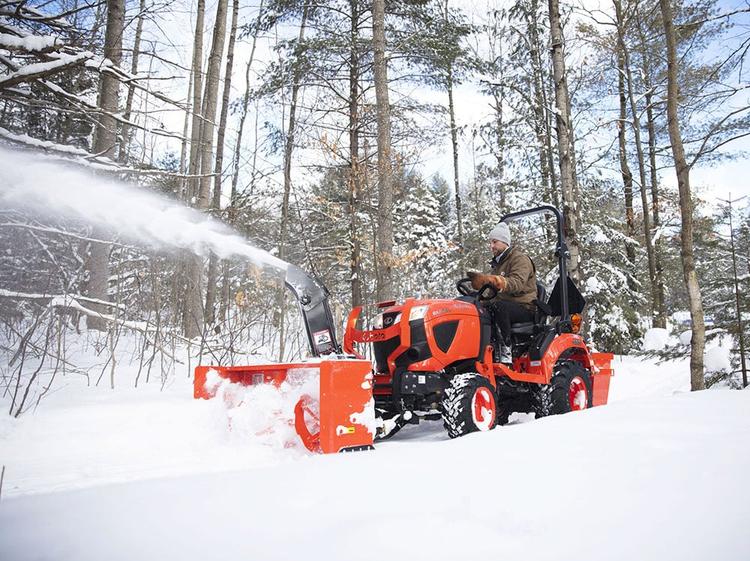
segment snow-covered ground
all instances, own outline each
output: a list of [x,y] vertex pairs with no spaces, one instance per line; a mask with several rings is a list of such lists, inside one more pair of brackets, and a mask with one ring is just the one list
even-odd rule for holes
[[235,419],[229,431],[226,412],[218,401],[193,401],[191,379],[177,373],[162,392],[158,383],[132,388],[85,387],[81,379],[63,379],[35,412],[0,420],[0,463],[6,467],[0,503],[0,559],[101,560],[190,559],[324,560],[507,558],[525,559],[701,559],[750,560],[750,446],[750,391],[712,390],[690,394],[687,362],[661,363],[633,357],[616,358],[609,405],[584,412],[534,421],[531,415],[515,415],[507,427],[448,441],[438,422],[407,429],[372,452],[334,456],[311,456],[298,448],[283,448],[284,431],[257,437],[252,419]]

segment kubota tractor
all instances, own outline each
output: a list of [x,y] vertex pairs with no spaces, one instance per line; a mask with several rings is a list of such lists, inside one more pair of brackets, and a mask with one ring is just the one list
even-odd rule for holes
[[[291,371],[319,370],[320,390],[317,396],[302,396],[293,411],[295,429],[308,449],[327,453],[370,448],[373,441],[390,437],[407,424],[442,419],[450,437],[491,429],[507,422],[511,412],[534,412],[537,417],[589,408],[607,402],[612,354],[590,352],[578,330],[585,301],[566,273],[567,249],[563,234],[563,217],[555,207],[544,206],[507,215],[501,219],[508,223],[534,214],[552,214],[556,219],[559,278],[548,298],[544,287],[539,283],[534,322],[511,325],[513,367],[493,362],[490,316],[483,304],[495,296],[495,289],[488,285],[475,292],[466,278],[456,284],[460,296],[455,299],[408,299],[401,304],[383,301],[370,329],[360,330],[356,328],[362,308],[353,309],[347,321],[343,350],[338,345],[325,287],[296,266],[288,266],[285,282],[298,299],[314,361],[294,364],[255,365],[243,367],[201,366],[195,369],[194,397],[211,398],[213,386],[206,381],[213,376],[244,385],[283,383]],[[354,345],[371,343],[375,368]]]
[[510,222],[535,214],[550,213],[557,219],[559,278],[548,299],[543,284],[538,283],[536,315],[533,322],[511,325],[513,368],[493,361],[493,350],[490,342],[491,318],[483,303],[497,296],[494,287],[486,285],[478,291],[473,290],[469,278],[457,282],[458,298],[383,302],[370,330],[356,330],[356,325],[361,308],[354,309],[349,317],[344,340],[344,352],[358,356],[354,343],[372,343],[375,366],[373,394],[379,423],[377,438],[387,438],[408,423],[442,419],[449,435],[455,437],[507,423],[511,412],[533,412],[537,417],[584,409],[607,402],[612,354],[590,352],[582,336],[578,334],[585,301],[566,273],[567,249],[563,234],[563,217],[555,207],[544,206],[507,215],[501,220]]

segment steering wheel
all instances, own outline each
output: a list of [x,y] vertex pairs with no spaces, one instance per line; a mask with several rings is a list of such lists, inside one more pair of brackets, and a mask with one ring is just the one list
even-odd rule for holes
[[497,289],[492,284],[485,284],[480,290],[474,290],[471,284],[471,279],[467,278],[462,278],[457,282],[456,287],[459,293],[464,296],[474,297],[481,301],[493,300],[498,293]]

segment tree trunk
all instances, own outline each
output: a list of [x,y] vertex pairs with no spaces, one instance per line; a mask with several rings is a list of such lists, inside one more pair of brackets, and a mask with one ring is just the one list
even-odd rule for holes
[[[243,98],[242,108],[233,158],[233,171],[231,188],[229,222],[233,224],[236,203],[239,172],[240,153],[245,122],[248,110],[250,98],[250,70],[254,60],[260,24],[263,13],[264,1],[261,0],[256,19],[250,54],[245,71],[245,92]],[[253,169],[251,174],[255,175],[255,169]]]
[[189,180],[185,177],[187,173],[189,164],[187,157],[188,136],[191,116],[190,100],[192,95],[193,81],[192,69],[189,78],[187,95],[188,105],[188,109],[185,113],[183,124],[183,137],[181,143],[179,172],[181,176],[181,180],[178,194],[178,198],[182,201],[188,201],[188,197]]
[[189,173],[190,177],[188,184],[187,200],[189,204],[193,204],[193,200],[198,193],[200,165],[201,111],[201,101],[203,93],[203,39],[205,8],[205,0],[198,0],[197,7],[196,25],[193,49],[192,72],[193,85],[192,92],[192,114]]
[[[222,178],[225,132],[228,116],[235,43],[237,27],[239,0],[233,0],[233,5],[232,17],[224,78],[224,87],[222,97],[222,104],[217,137],[216,156],[214,168],[214,184],[211,205],[212,212],[218,217],[220,213],[221,203]],[[211,325],[215,320],[215,307],[218,282],[218,269],[219,261],[217,256],[212,253],[209,258],[205,314],[206,324]]]
[[538,145],[538,154],[542,181],[545,194],[549,196],[556,192],[556,182],[553,175],[551,140],[551,131],[548,125],[549,121],[547,114],[548,109],[545,88],[544,66],[541,59],[541,42],[538,30],[537,12],[538,8],[537,0],[532,0],[529,10],[525,14],[528,37],[530,48],[530,57],[532,67],[534,127]]
[[640,5],[636,1],[636,16],[638,20],[637,25],[642,53],[641,59],[642,63],[642,74],[644,82],[648,138],[649,166],[649,173],[651,193],[651,207],[653,218],[653,227],[655,234],[653,241],[654,263],[655,274],[654,279],[654,308],[653,327],[666,328],[665,289],[663,274],[662,255],[662,249],[660,227],[658,173],[656,158],[656,143],[655,120],[653,109],[653,98],[654,90],[651,75],[651,68],[646,39],[640,18]]
[[631,290],[635,290],[636,262],[635,248],[632,241],[635,237],[635,226],[633,204],[633,188],[632,173],[627,162],[626,125],[626,98],[624,81],[624,59],[620,45],[617,50],[618,70],[619,117],[618,124],[619,159],[624,188],[626,227],[626,234],[631,239],[625,242],[626,253],[630,268],[628,279],[628,285]]
[[[139,6],[139,10],[133,46],[130,72],[133,76],[137,75],[144,15],[146,4],[145,0],[140,0]],[[132,133],[131,127],[127,124],[123,124],[121,141],[119,149],[119,161],[123,163],[127,161]],[[131,119],[133,101],[135,89],[134,85],[129,84],[124,114],[123,116],[126,121]]]
[[376,95],[378,171],[378,223],[377,246],[377,297],[379,301],[391,299],[394,295],[392,272],[393,262],[393,186],[392,153],[390,123],[390,110],[387,71],[387,61],[385,55],[385,0],[373,0],[373,24],[374,76]]
[[451,140],[453,161],[454,183],[457,229],[457,240],[460,254],[463,258],[464,250],[463,221],[462,212],[462,204],[459,180],[458,155],[457,129],[455,117],[455,111],[453,93],[453,78],[452,67],[449,65],[447,73],[447,79],[446,84],[448,97],[450,124]]
[[[116,155],[117,131],[117,123],[113,115],[119,111],[119,79],[111,73],[103,71],[100,75],[98,104],[104,112],[99,116],[94,137],[93,152],[114,159]],[[87,288],[87,296],[102,300],[108,300],[109,259],[110,249],[109,244],[94,242],[90,243],[90,253],[86,262],[88,275]],[[118,67],[122,60],[122,39],[124,23],[125,5],[124,0],[107,0],[107,21],[105,33],[104,57]],[[87,326],[91,329],[102,331],[107,329],[106,321],[90,316],[87,320]],[[95,230],[92,237],[104,239],[106,235]],[[93,305],[94,310],[101,313],[106,312],[101,306]]]
[[[195,200],[195,206],[203,211],[209,208],[209,196],[213,133],[221,56],[223,49],[227,0],[219,0],[208,67],[206,74],[206,83],[204,88],[202,77],[202,34],[204,11],[203,0],[199,0],[199,11],[196,35],[200,35],[200,44],[196,36],[193,65],[195,83],[193,94],[193,124],[191,150],[191,175],[196,175],[191,180],[191,200]],[[191,254],[188,258],[187,273],[187,291],[185,333],[187,338],[193,338],[203,332],[205,311],[201,294],[203,275],[203,258]]]
[[690,169],[686,161],[677,112],[678,96],[676,39],[670,0],[659,0],[665,34],[667,51],[667,123],[676,171],[680,203],[681,221],[681,254],[684,280],[687,292],[691,318],[691,357],[690,361],[691,379],[691,389],[695,391],[705,389],[704,364],[705,329],[701,294],[695,267],[693,251],[693,209],[690,182]]
[[657,298],[656,291],[656,278],[654,254],[652,241],[651,224],[647,191],[645,170],[646,166],[641,139],[641,125],[638,110],[633,91],[633,82],[630,61],[630,55],[625,42],[625,35],[626,23],[624,19],[620,0],[614,0],[617,22],[618,41],[623,61],[623,68],[627,82],[627,94],[631,112],[639,174],[641,199],[642,205],[644,239],[647,252],[649,276],[649,284],[651,299],[651,309],[652,323],[658,312],[656,305]]
[[201,171],[200,185],[197,202],[197,207],[204,210],[209,208],[210,204],[211,180],[210,170],[212,170],[214,132],[221,68],[226,32],[226,16],[228,0],[218,0],[216,18],[214,26],[211,51],[209,57],[205,88],[203,96],[202,110],[201,141],[201,161],[200,165]]
[[[289,203],[291,188],[291,165],[294,146],[297,108],[301,77],[301,58],[306,27],[309,14],[309,5],[305,4],[303,11],[298,37],[295,55],[289,118],[285,142],[284,157],[284,180],[280,230],[279,249],[278,254],[280,259],[285,260],[289,223]],[[284,308],[285,298],[285,287],[281,286],[279,297],[280,317],[279,352],[279,360],[283,362],[285,349],[285,312]]]
[[350,154],[349,186],[349,234],[351,247],[350,264],[350,276],[352,308],[363,305],[360,236],[357,215],[359,208],[359,199],[361,191],[362,173],[360,168],[359,145],[359,76],[360,72],[358,47],[360,18],[358,0],[350,0],[351,23],[350,36],[349,93],[349,132]]
[[[227,210],[227,219],[230,225],[235,225],[237,214],[238,184],[240,164],[240,156],[244,126],[248,110],[250,97],[250,70],[252,66],[256,49],[258,33],[263,12],[264,1],[261,0],[256,18],[250,54],[245,71],[245,92],[243,96],[242,108],[234,150],[232,168],[232,176],[229,206]],[[231,295],[230,265],[226,260],[223,264],[222,296],[219,315],[222,322],[227,316]],[[251,171],[253,179],[255,175],[254,165]]]
[[553,68],[553,77],[555,89],[556,122],[563,211],[565,226],[565,236],[570,254],[569,265],[569,275],[576,282],[581,281],[581,256],[578,237],[580,218],[577,197],[577,188],[575,180],[574,159],[572,152],[572,137],[573,133],[570,112],[570,104],[564,57],[564,45],[562,27],[559,6],[559,0],[549,0],[549,11]]

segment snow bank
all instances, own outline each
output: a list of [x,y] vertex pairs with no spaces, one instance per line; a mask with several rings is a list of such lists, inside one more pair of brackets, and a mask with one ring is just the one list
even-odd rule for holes
[[476,434],[453,441],[412,443],[408,446],[381,445],[375,452],[309,458],[305,461],[229,473],[171,478],[6,500],[0,509],[0,558],[18,561],[43,558],[59,560],[127,560],[324,559],[331,561],[398,559],[444,561],[468,558],[556,560],[573,550],[580,560],[700,560],[745,561],[750,555],[745,525],[750,489],[744,482],[750,466],[750,448],[736,444],[750,440],[749,392],[718,391],[633,401]]
[[668,330],[663,328],[649,328],[644,334],[642,345],[641,347],[643,351],[660,351],[667,347],[676,343],[675,338],[671,336]]
[[399,559],[439,561],[478,557],[551,561],[572,550],[579,560],[702,560],[744,561],[750,557],[750,546],[743,526],[750,494],[744,478],[750,470],[750,448],[738,444],[750,440],[750,392],[717,391],[690,393],[688,360],[662,363],[635,357],[615,357],[609,405],[584,412],[532,421],[532,415],[514,415],[510,425],[456,440],[448,440],[440,422],[406,427],[391,440],[378,443],[374,452],[314,457],[298,447],[287,448],[288,406],[301,392],[310,392],[308,367],[290,380],[287,388],[224,388],[223,395],[208,401],[192,399],[192,381],[182,373],[171,375],[163,391],[158,383],[125,388],[119,373],[117,390],[86,386],[83,378],[68,374],[37,410],[16,419],[0,416],[0,462],[6,469],[0,513],[0,559],[113,560],[325,559],[332,561]]
[[[704,365],[707,373],[726,371],[732,372],[731,355],[733,344],[731,336],[724,334],[719,334],[706,343],[704,358]],[[659,328],[650,328],[645,332],[641,347],[643,351],[662,351],[668,347],[680,344],[689,346],[691,342],[692,331],[683,331],[675,338],[667,329]]]

